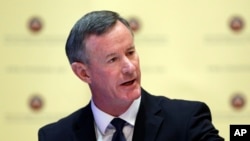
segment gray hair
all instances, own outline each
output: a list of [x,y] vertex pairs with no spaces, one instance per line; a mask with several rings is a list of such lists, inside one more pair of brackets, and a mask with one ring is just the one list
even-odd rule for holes
[[85,41],[88,36],[93,35],[101,35],[108,31],[108,29],[112,28],[115,24],[118,21],[122,22],[129,29],[132,33],[132,31],[127,20],[121,17],[118,13],[112,11],[108,11],[102,10],[104,11],[95,11],[88,13],[78,20],[75,24],[71,30],[66,43],[66,54],[71,65],[74,62],[81,62],[85,64],[88,64],[89,58],[88,59],[88,54],[86,52],[86,48]]

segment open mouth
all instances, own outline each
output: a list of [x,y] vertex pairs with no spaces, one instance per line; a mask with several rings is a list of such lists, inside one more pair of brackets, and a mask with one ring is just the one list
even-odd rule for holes
[[136,80],[132,80],[121,84],[123,86],[127,86],[132,85],[135,81]]

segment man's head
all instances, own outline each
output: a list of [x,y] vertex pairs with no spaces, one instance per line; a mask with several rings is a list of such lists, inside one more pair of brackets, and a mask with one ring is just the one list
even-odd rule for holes
[[71,30],[71,31],[68,37],[66,45],[66,54],[71,65],[74,62],[79,62],[88,63],[88,53],[85,52],[86,47],[85,43],[87,38],[91,35],[101,35],[108,31],[109,29],[113,27],[116,22],[119,21],[123,23],[131,32],[132,34],[132,30],[131,30],[128,22],[124,18],[120,17],[118,13],[111,11],[95,11],[88,13],[78,20]]
[[[87,14],[76,23],[69,36],[66,46],[66,51],[73,71],[81,80],[89,84],[92,94],[93,101],[95,102],[96,106],[108,113],[115,115],[121,113],[121,111],[114,112],[119,109],[114,106],[123,105],[123,107],[127,107],[136,99],[140,96],[140,80],[141,76],[139,58],[135,48],[133,34],[127,21],[119,16],[118,14],[110,11],[96,11]],[[124,108],[122,112],[124,112]]]

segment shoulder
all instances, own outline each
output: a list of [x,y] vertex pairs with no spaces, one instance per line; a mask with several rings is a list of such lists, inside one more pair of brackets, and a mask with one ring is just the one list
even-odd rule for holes
[[[209,108],[207,104],[201,101],[188,100],[178,99],[171,99],[164,96],[160,96],[152,95],[144,90],[142,92],[141,111],[142,111],[140,115],[146,116],[147,119],[156,117],[162,120],[161,127],[161,135],[165,138],[169,137],[170,138],[177,138],[185,140],[205,140],[203,139],[212,140],[224,140],[218,134],[218,130],[213,126],[212,122],[211,113]],[[167,136],[166,131],[170,132]]]
[[193,100],[177,99],[172,99],[165,96],[159,95],[151,94],[143,89],[142,90],[142,95],[143,99],[147,101],[148,102],[153,101],[155,104],[155,102],[161,105],[164,105],[178,107],[184,107],[189,106],[187,107],[192,106],[190,107],[195,106],[199,106],[203,105],[207,106],[206,103],[205,103],[201,101]]
[[175,99],[171,99],[167,97],[163,96],[159,96],[150,94],[144,90],[143,91],[144,101],[148,103],[152,103],[150,105],[154,107],[160,107],[160,108],[162,112],[173,113],[174,115],[179,114],[183,115],[194,114],[202,112],[205,112],[210,113],[210,110],[207,104],[201,101],[193,100]]
[[62,118],[55,122],[51,123],[48,124],[42,127],[42,128],[50,130],[50,129],[57,128],[62,128],[62,127],[67,125],[69,124],[73,124],[73,120],[74,122],[76,118],[77,119],[80,114],[80,112],[83,110],[81,109],[80,109],[76,111],[67,116]]
[[[89,112],[88,107],[84,107],[61,119],[57,121],[46,125],[40,128],[38,133],[39,135],[39,139],[43,140],[42,138],[48,137],[53,140],[53,139],[58,140],[58,137],[63,138],[69,138],[74,130],[76,129],[78,125],[81,121],[80,119],[84,120],[84,118],[90,118],[88,116],[92,114],[87,113]],[[85,115],[89,115],[87,116]]]
[[193,110],[197,110],[201,108],[201,109],[205,110],[209,110],[208,105],[205,103],[201,101],[190,100],[178,99],[173,99],[165,98],[161,96],[159,96],[159,100],[160,99],[159,103],[161,106],[162,107],[168,107],[168,109],[171,109],[179,111],[180,110],[188,110],[192,111]]

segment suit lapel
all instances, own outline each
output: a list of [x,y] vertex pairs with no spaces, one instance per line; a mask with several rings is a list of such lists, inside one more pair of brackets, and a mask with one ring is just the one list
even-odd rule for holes
[[91,108],[90,103],[82,110],[81,114],[77,120],[75,126],[75,141],[96,141],[95,129],[94,128],[94,120]]
[[158,133],[160,127],[163,120],[163,118],[157,115],[157,111],[158,113],[160,111],[160,107],[157,105],[158,101],[153,101],[151,97],[147,92],[142,89],[142,95],[140,107],[137,116],[134,130],[133,141],[143,140],[146,141],[153,141]]
[[[132,141],[137,141],[141,140],[146,141],[154,141],[156,136],[157,135],[161,125],[163,118],[157,115],[157,113],[161,110],[159,106],[158,105],[158,101],[154,100],[151,98],[152,96],[142,89],[142,94],[140,107],[137,115],[135,125],[133,137]],[[93,114],[91,108],[90,103],[84,108],[83,108],[78,119],[76,121],[74,127],[74,133],[75,133],[74,137],[74,141],[96,141],[96,137],[95,133],[94,122]]]

